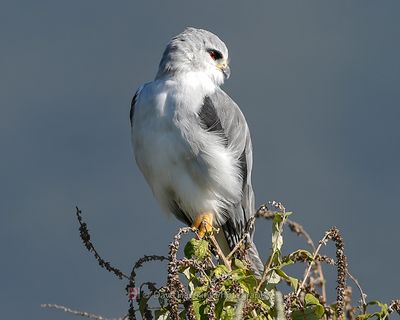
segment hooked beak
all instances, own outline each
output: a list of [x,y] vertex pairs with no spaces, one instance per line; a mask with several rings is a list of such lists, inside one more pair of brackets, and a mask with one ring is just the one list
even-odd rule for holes
[[229,79],[231,73],[230,68],[226,61],[223,62],[217,65],[217,68],[221,70],[223,72],[225,79]]

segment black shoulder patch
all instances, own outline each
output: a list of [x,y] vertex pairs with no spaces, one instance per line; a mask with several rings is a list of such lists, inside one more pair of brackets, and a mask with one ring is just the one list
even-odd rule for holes
[[135,108],[136,101],[138,93],[138,91],[137,91],[134,96],[131,103],[130,114],[130,120],[131,126],[133,125],[133,121]]
[[203,101],[203,104],[198,114],[199,117],[204,128],[205,129],[210,132],[216,132],[221,134],[225,139],[225,146],[229,145],[228,144],[228,141],[221,123],[220,118],[219,118],[214,105],[210,97],[206,96],[205,97]]

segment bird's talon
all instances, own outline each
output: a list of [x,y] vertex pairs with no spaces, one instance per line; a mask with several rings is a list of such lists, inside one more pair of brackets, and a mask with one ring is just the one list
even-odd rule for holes
[[213,213],[209,212],[205,212],[198,215],[196,217],[192,225],[192,228],[198,231],[197,233],[200,238],[204,238],[205,234],[210,233],[214,230],[213,223]]

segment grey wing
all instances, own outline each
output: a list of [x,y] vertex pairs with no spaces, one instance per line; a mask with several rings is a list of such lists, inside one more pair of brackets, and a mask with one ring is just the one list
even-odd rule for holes
[[[217,89],[215,93],[209,96],[205,97],[199,116],[201,121],[208,131],[212,132],[214,131],[223,136],[226,147],[232,150],[239,164],[242,178],[242,197],[239,202],[229,204],[225,210],[228,218],[222,227],[229,245],[232,248],[240,240],[249,220],[255,214],[254,194],[251,183],[252,157],[252,145],[249,130],[245,119],[237,104],[221,89]],[[250,234],[253,234],[253,229]]]

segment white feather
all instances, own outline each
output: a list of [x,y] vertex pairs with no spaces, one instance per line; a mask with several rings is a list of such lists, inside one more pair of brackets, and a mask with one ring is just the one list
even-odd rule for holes
[[209,75],[202,72],[189,72],[173,78],[156,80],[145,85],[139,93],[136,101],[132,137],[136,160],[154,194],[165,210],[169,211],[169,203],[171,194],[177,195],[181,209],[193,219],[201,212],[210,211],[216,213],[217,224],[221,224],[225,218],[222,214],[221,209],[227,203],[232,203],[240,201],[241,193],[241,179],[237,162],[232,151],[224,146],[220,137],[206,131],[200,127],[197,114],[202,105],[204,96],[214,92],[216,85]]

